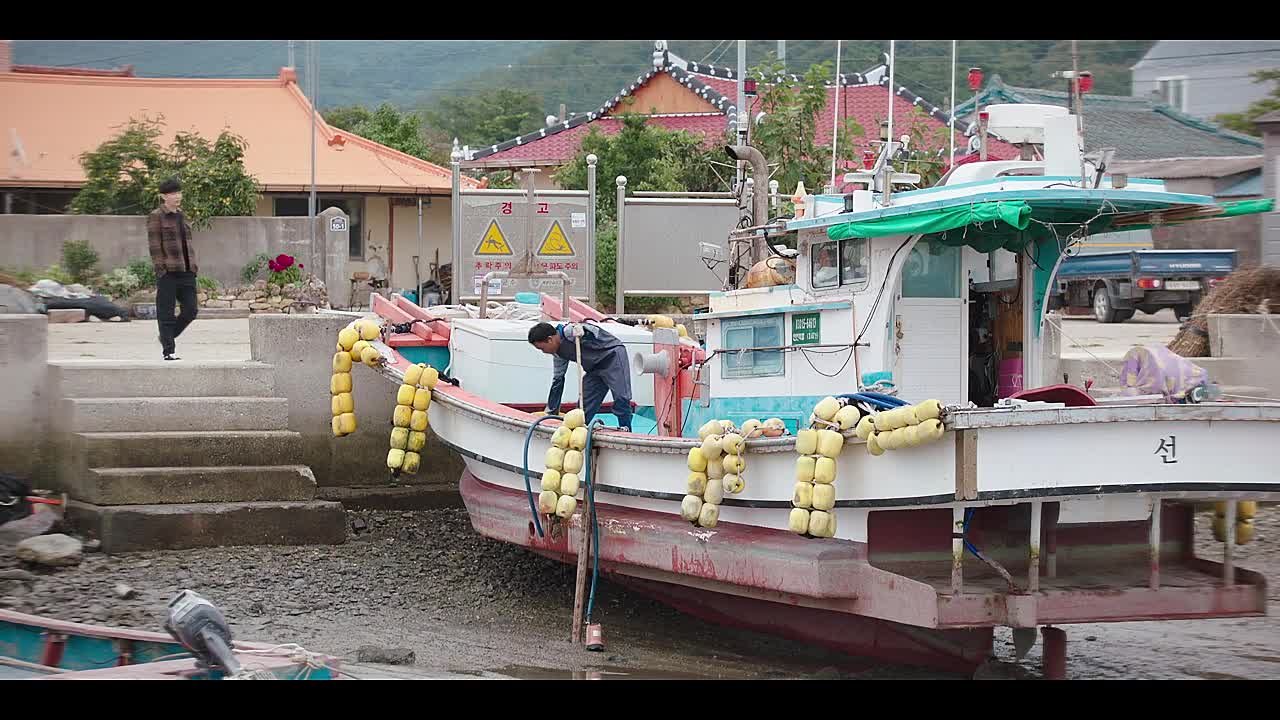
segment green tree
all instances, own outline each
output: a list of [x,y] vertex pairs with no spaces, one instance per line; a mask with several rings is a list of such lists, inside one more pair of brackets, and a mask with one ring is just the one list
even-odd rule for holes
[[597,296],[611,299],[615,286],[616,250],[616,196],[614,180],[619,175],[626,176],[628,191],[712,191],[723,188],[711,168],[711,157],[722,152],[719,147],[704,149],[705,138],[684,132],[672,132],[646,122],[645,115],[628,114],[623,116],[622,129],[615,135],[605,135],[594,127],[583,140],[576,157],[557,172],[555,179],[562,188],[585,189],[587,185],[587,154],[597,154],[597,236],[596,259]]
[[71,202],[71,211],[78,214],[131,215],[146,214],[160,204],[158,186],[166,179],[175,175],[184,183],[182,208],[194,227],[206,228],[216,216],[252,215],[256,208],[258,184],[244,167],[244,152],[247,146],[243,139],[224,130],[213,143],[193,133],[179,132],[167,150],[157,142],[162,133],[163,119],[132,120],[118,135],[79,157],[87,177],[86,184]]
[[417,113],[400,111],[388,103],[384,103],[372,111],[360,105],[335,108],[322,113],[326,122],[332,126],[352,133],[415,157],[437,163],[448,163],[448,152],[428,144],[422,123],[422,117]]
[[496,144],[536,130],[543,125],[542,102],[537,95],[527,91],[504,88],[496,88],[472,94],[445,96],[437,100],[434,107],[423,113],[427,127],[451,145],[452,138],[458,138],[462,144],[477,147]]
[[1251,74],[1255,83],[1261,83],[1270,82],[1274,84],[1269,95],[1250,104],[1244,112],[1222,114],[1215,116],[1214,120],[1231,130],[1257,136],[1260,132],[1254,122],[1258,117],[1280,109],[1280,68],[1256,71]]

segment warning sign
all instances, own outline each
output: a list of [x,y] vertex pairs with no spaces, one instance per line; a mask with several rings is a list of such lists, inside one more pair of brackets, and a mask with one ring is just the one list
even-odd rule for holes
[[571,256],[575,253],[557,219],[552,224],[536,253],[541,256]]
[[510,256],[514,254],[509,243],[495,220],[491,221],[474,253],[479,256],[488,255]]

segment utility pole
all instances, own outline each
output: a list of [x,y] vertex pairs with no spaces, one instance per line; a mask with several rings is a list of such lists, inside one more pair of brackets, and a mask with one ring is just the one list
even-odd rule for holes
[[1086,180],[1086,170],[1083,155],[1083,141],[1084,137],[1082,107],[1082,94],[1080,90],[1080,74],[1078,66],[1078,40],[1072,40],[1071,46],[1072,60],[1072,77],[1070,81],[1071,95],[1077,120],[1077,127],[1078,137],[1077,142],[1081,143],[1079,150],[1081,161],[1081,177],[1082,185]]
[[316,135],[317,77],[317,65],[315,51],[315,40],[310,40],[308,44],[308,62],[307,75],[310,88],[311,116],[311,177],[308,215],[310,220],[312,247],[316,247],[316,225],[317,205],[316,182]]
[[[747,145],[748,120],[749,114],[746,105],[745,83],[746,65],[746,40],[738,40],[737,97],[737,109],[736,132],[739,145]],[[736,179],[736,187],[741,193],[745,172],[745,161],[739,160],[737,164]]]
[[777,55],[779,61],[782,65],[785,72],[786,58],[786,40],[777,40]]
[[288,67],[293,68],[295,67],[295,40],[287,40],[288,52]]

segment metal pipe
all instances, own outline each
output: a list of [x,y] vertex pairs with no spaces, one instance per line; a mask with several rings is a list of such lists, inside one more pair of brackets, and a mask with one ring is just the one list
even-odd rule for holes
[[1227,500],[1226,531],[1226,538],[1224,551],[1223,574],[1224,585],[1228,587],[1234,585],[1234,570],[1233,549],[1236,539],[1237,500]]
[[[594,308],[597,300],[595,253],[596,237],[597,170],[598,156],[590,154],[586,157],[588,176],[588,188],[587,229],[588,239],[586,255],[587,273],[587,291],[588,301]],[[564,310],[566,316],[568,311],[567,306]]]
[[458,148],[456,139],[451,156],[450,163],[452,174],[451,205],[452,244],[452,268],[450,284],[450,303],[459,303],[462,296],[461,289],[461,277],[462,273],[461,262],[462,255],[461,244],[461,221],[460,166],[463,152]]
[[[745,40],[738,40],[737,96],[735,128],[739,145],[747,145],[746,133],[749,115],[746,109],[745,81],[746,67],[746,49]],[[737,165],[735,189],[739,189],[745,176],[745,170],[743,165],[740,161]]]
[[1042,501],[1036,500],[1031,502],[1031,522],[1029,542],[1028,591],[1035,592],[1039,590],[1039,574],[1041,539]]
[[840,80],[841,53],[842,41],[837,40],[837,47],[835,71],[835,100],[833,110],[833,137],[832,158],[830,180],[831,192],[836,192],[836,179],[838,136],[838,126],[840,101],[843,90]]
[[656,191],[635,191],[631,194],[633,198],[710,198],[733,199],[737,197],[732,193],[722,192],[708,192],[700,191],[678,192]]
[[500,278],[521,279],[543,278],[547,277],[560,279],[562,283],[562,300],[561,311],[562,319],[567,319],[569,314],[569,303],[570,297],[569,286],[569,276],[562,271],[524,272],[490,271],[482,279],[480,291],[479,318],[484,319],[487,315],[488,289],[490,279]]
[[1149,587],[1153,590],[1158,590],[1160,585],[1160,558],[1161,522],[1162,500],[1158,497],[1154,497],[1152,504],[1152,513],[1149,526],[1150,563]]
[[526,190],[525,194],[526,210],[526,246],[523,261],[523,271],[529,273],[535,271],[534,254],[536,249],[534,224],[536,219],[536,212],[537,208],[535,178],[536,168],[527,168],[522,171],[526,173]]
[[311,161],[310,176],[309,215],[311,230],[311,242],[313,248],[317,246],[316,231],[317,200],[316,185],[316,124],[317,84],[316,79],[315,40],[308,42],[308,82],[311,92],[310,102],[311,106],[311,136],[310,157]]
[[[890,40],[889,63],[889,104],[887,122],[887,142],[892,143],[894,140],[893,132],[894,116],[894,109],[896,93],[895,86],[895,40]],[[886,182],[886,188],[890,185]]]
[[625,226],[624,217],[627,177],[620,175],[616,179],[616,216],[617,220],[615,250],[615,314],[620,315],[624,313],[625,294],[624,275],[624,232]]
[[[767,183],[769,173],[766,159],[760,151],[748,145],[726,146],[725,150],[730,157],[736,160],[744,160],[751,164],[753,171],[753,176],[761,185],[761,191],[752,194],[753,219],[753,225],[760,225],[768,223],[768,195],[763,189]],[[764,246],[764,240],[760,238],[753,241],[752,246],[751,261],[753,265],[765,258],[767,250]]]
[[965,507],[957,505],[953,507],[952,559],[951,588],[952,594],[957,596],[962,594],[963,590],[964,527]]
[[949,156],[949,167],[954,167],[955,157],[955,117],[954,119],[955,105],[956,67],[957,55],[957,41],[952,39],[951,72],[950,103],[949,116],[949,141],[950,145]]

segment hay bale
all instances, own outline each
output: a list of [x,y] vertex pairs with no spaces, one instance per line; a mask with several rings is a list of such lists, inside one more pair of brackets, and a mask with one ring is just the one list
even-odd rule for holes
[[1210,355],[1208,328],[1208,315],[1213,314],[1258,314],[1270,312],[1280,312],[1280,267],[1245,267],[1234,272],[1209,292],[1196,307],[1191,317],[1183,326],[1167,347],[1175,353],[1183,357],[1206,357]]

